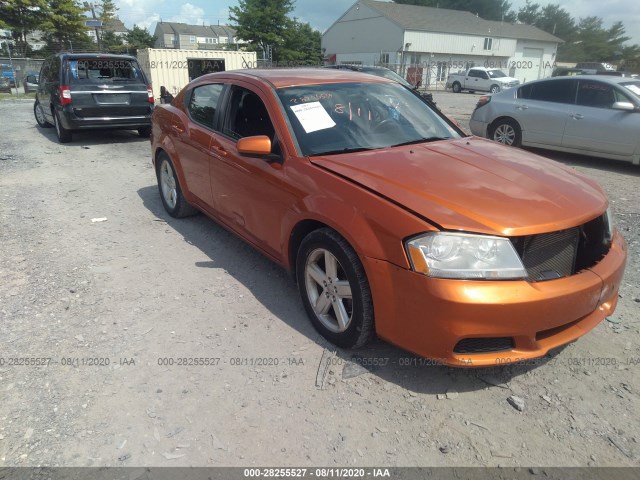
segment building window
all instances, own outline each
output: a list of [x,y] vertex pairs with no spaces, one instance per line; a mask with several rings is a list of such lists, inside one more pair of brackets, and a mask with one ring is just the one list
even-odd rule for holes
[[487,36],[484,40],[484,50],[492,50],[492,38],[488,37]]
[[196,42],[196,36],[192,36],[194,35],[190,36],[190,41],[189,39],[190,44],[195,44]]
[[380,63],[383,64],[389,64],[390,62],[389,53],[382,53],[380,56]]
[[206,38],[206,43],[209,44],[216,44],[218,43],[217,38]]
[[227,37],[223,37],[220,39],[220,43],[226,44],[228,43],[228,39]]

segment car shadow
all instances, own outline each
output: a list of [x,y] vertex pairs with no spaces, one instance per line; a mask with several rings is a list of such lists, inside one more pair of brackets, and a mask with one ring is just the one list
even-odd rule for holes
[[149,138],[144,138],[139,135],[136,130],[96,130],[74,131],[71,142],[62,144],[57,139],[55,128],[42,128],[34,121],[34,129],[50,142],[58,145],[70,147],[79,147],[117,143],[134,143],[145,142],[149,143]]
[[347,380],[366,374],[372,374],[382,380],[402,387],[412,392],[430,394],[443,394],[449,391],[463,392],[489,388],[508,388],[509,381],[553,360],[553,355],[520,365],[500,366],[485,368],[464,369],[448,367],[412,354],[377,338],[363,348],[354,350],[340,349],[326,340],[313,328],[302,305],[295,282],[287,271],[264,256],[234,234],[203,214],[181,219],[175,219],[166,213],[159,196],[157,187],[153,185],[139,189],[138,194],[145,208],[205,254],[211,260],[195,262],[195,267],[223,269],[250,290],[254,297],[276,317],[323,348],[323,356],[316,359],[304,359],[305,364],[309,361],[317,362],[318,368],[317,387],[322,388],[331,377]]

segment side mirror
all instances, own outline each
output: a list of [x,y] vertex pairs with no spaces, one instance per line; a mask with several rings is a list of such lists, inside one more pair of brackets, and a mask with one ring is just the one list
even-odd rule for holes
[[272,147],[270,138],[265,135],[259,135],[257,136],[245,137],[238,140],[237,145],[238,152],[242,154],[256,156],[268,156],[271,152]]
[[628,102],[616,102],[612,105],[612,109],[620,110],[625,111],[634,111],[636,108],[632,103]]

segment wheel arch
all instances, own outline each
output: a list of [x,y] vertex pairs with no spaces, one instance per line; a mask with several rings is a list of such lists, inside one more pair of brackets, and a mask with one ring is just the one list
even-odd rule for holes
[[191,202],[193,198],[189,190],[180,161],[175,161],[178,156],[174,146],[168,137],[165,137],[162,143],[156,147],[153,153],[152,160],[156,177],[158,174],[158,159],[163,153],[168,156],[172,163],[180,185],[182,193],[187,201]]
[[488,133],[492,134],[493,131],[500,122],[503,121],[507,120],[516,123],[522,133],[522,127],[519,121],[513,117],[509,115],[501,115],[492,121],[489,125]]

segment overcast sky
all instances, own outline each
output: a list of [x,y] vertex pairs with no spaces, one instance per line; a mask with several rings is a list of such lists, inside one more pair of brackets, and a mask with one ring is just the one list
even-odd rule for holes
[[[200,24],[228,24],[228,8],[237,4],[235,0],[222,0],[215,2],[200,0],[191,0],[185,3],[173,0],[115,0],[119,8],[118,14],[128,28],[136,24],[150,28],[152,33],[158,20]],[[606,27],[619,20],[623,21],[627,35],[632,37],[632,43],[640,43],[640,0],[562,0],[558,2],[548,2],[544,0],[537,0],[539,4],[559,3],[577,19],[581,17],[596,16],[603,18]],[[304,22],[308,22],[315,28],[323,32],[342,14],[353,4],[356,0],[296,0],[293,15]],[[525,0],[512,0],[512,8],[517,11],[524,4]]]

